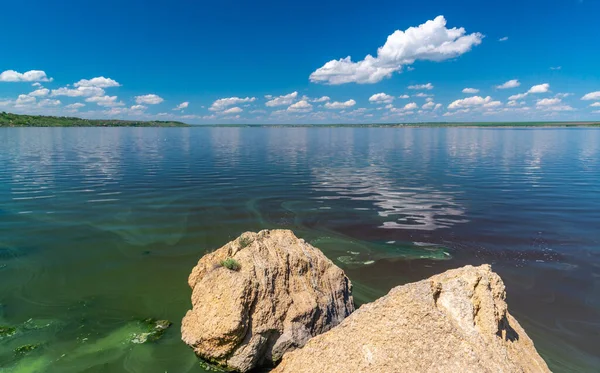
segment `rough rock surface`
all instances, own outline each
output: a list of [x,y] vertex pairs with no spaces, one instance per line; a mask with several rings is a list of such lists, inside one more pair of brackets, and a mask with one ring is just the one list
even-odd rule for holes
[[[280,360],[284,353],[302,346],[312,337],[322,333],[337,325],[354,310],[350,281],[341,269],[336,266],[317,249],[296,236],[290,230],[265,230],[258,233],[248,232],[214,252],[202,257],[190,275],[188,282],[192,289],[192,310],[188,311],[182,322],[182,338],[201,358],[243,372],[260,365],[267,365]],[[228,258],[234,259],[241,267],[236,270],[229,269],[220,264]]]
[[549,372],[547,365],[537,352],[531,340],[519,324],[507,311],[504,284],[498,275],[492,272],[489,264],[478,267],[469,266],[449,271],[422,281],[394,288],[385,296],[360,308],[335,328],[310,340],[303,348],[286,354],[281,363],[272,373],[297,372],[309,373],[324,372]]

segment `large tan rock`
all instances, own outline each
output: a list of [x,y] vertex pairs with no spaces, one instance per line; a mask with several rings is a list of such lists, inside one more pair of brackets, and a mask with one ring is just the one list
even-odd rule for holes
[[519,324],[507,311],[504,284],[498,275],[492,272],[489,264],[478,267],[469,266],[447,272],[422,281],[394,288],[385,296],[360,308],[335,328],[310,340],[303,348],[286,354],[281,363],[272,373],[297,372],[309,373],[324,372],[477,372],[549,372],[547,365],[537,352],[531,340]]
[[[192,295],[193,308],[184,317],[182,325],[182,338],[201,358],[243,372],[260,365],[270,364],[279,360],[284,353],[302,346],[312,337],[324,332],[337,325],[354,310],[350,282],[341,269],[336,266],[317,249],[296,236],[289,230],[265,230],[258,233],[248,232],[214,252],[202,257],[189,277],[189,284],[193,290]],[[229,269],[219,264],[231,257],[241,266],[236,270]]]

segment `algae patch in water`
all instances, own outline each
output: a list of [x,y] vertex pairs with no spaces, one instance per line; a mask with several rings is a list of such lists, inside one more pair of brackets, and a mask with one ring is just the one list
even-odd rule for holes
[[157,320],[149,318],[144,320],[140,321],[141,326],[145,331],[138,333],[134,333],[131,342],[137,344],[141,344],[149,342],[154,342],[160,339],[166,331],[172,324],[169,320]]
[[36,349],[41,345],[38,344],[29,344],[21,346],[18,347],[14,350],[15,354],[19,355],[23,355]]
[[12,327],[4,326],[0,326],[0,338],[7,337],[9,337],[15,334],[16,332],[16,328]]

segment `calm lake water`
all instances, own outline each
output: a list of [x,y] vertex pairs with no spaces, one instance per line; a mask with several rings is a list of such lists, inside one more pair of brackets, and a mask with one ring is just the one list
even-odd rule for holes
[[[180,341],[180,320],[191,305],[187,277],[198,258],[244,232],[270,228],[289,228],[316,246],[346,271],[354,285],[356,301],[362,303],[374,300],[396,286],[467,264],[491,263],[507,285],[509,309],[523,325],[554,372],[593,372],[600,364],[600,130],[589,129],[297,128],[110,128],[0,129],[0,325],[17,327],[16,335],[0,338],[0,365],[2,372],[121,372],[160,373],[203,372],[191,350]],[[136,329],[135,320],[151,317],[175,322],[157,344],[132,345],[129,338]],[[35,351],[17,356],[12,350],[25,344],[40,344]]]

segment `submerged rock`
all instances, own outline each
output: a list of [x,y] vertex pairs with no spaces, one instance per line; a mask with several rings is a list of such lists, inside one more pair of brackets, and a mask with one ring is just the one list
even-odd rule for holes
[[214,252],[202,257],[189,277],[189,285],[193,289],[192,298],[193,309],[188,312],[182,321],[182,339],[202,358],[225,367],[243,372],[260,365],[268,365],[281,359],[284,353],[302,346],[312,337],[328,330],[338,324],[354,310],[350,281],[345,274],[317,249],[296,236],[290,230],[265,230],[258,233],[248,232]]
[[285,355],[281,363],[272,373],[302,372],[306,373],[331,372],[549,372],[547,365],[537,352],[531,340],[516,320],[508,313],[505,298],[505,287],[499,276],[491,271],[489,264],[478,267],[469,266],[449,271],[422,281],[394,288],[385,296],[360,308],[338,326],[328,332],[313,338],[302,348]]

